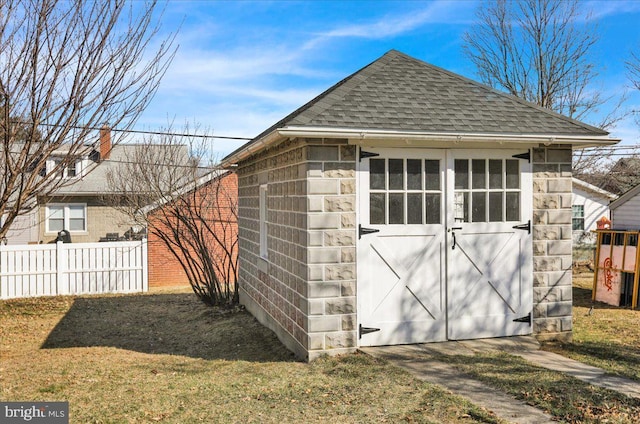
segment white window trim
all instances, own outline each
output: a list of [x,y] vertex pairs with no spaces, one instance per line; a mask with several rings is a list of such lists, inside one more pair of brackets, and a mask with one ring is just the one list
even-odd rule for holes
[[[64,209],[63,217],[64,221],[63,228],[73,234],[82,234],[88,232],[88,222],[87,203],[52,203],[46,205],[45,210],[45,234],[56,234],[59,232],[56,230],[50,230],[49,227],[50,207],[63,207]],[[84,230],[69,230],[70,227],[69,222],[70,217],[70,213],[69,208],[72,206],[81,206],[84,211]]]
[[[78,159],[73,162],[75,169],[75,176],[68,176],[70,164],[62,168],[58,177],[65,180],[71,179],[75,179],[83,177],[85,165],[83,159]],[[48,174],[52,172],[56,166],[56,160],[62,160],[65,158],[55,158],[47,160],[46,169]]]
[[266,260],[268,257],[268,223],[267,219],[268,205],[268,186],[265,184],[259,186],[259,235],[260,257]]

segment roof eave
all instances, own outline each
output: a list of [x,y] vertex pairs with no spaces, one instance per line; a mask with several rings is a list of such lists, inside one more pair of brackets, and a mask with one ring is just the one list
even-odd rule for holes
[[234,165],[258,151],[268,147],[278,141],[287,138],[344,138],[354,141],[396,140],[404,142],[417,141],[430,141],[460,143],[485,143],[506,142],[520,144],[569,145],[579,148],[602,146],[617,144],[621,139],[611,138],[607,135],[581,135],[547,134],[485,133],[442,132],[371,129],[287,126],[275,129],[263,137],[248,143],[232,154],[223,159],[221,166],[226,167]]

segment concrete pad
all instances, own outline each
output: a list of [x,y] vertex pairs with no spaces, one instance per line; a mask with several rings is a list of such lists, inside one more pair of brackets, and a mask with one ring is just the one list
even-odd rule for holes
[[[395,365],[408,371],[417,378],[430,383],[439,385],[494,413],[499,417],[510,422],[526,424],[549,423],[554,422],[548,414],[508,395],[501,393],[490,387],[461,373],[446,363],[428,359],[429,350],[424,350],[425,347],[431,347],[431,344],[423,345],[391,346],[360,348],[360,350],[372,356],[386,359]],[[444,348],[445,343],[436,343],[433,345],[441,345],[433,350],[460,349],[456,345],[452,344]]]

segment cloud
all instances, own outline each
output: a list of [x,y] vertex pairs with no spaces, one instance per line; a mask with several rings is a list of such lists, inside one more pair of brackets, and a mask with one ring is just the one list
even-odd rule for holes
[[635,0],[631,1],[608,1],[596,0],[594,1],[588,1],[583,4],[583,9],[589,11],[591,19],[599,20],[608,16],[630,13],[635,13],[640,11],[640,2]]
[[373,21],[362,24],[353,24],[335,28],[326,32],[321,33],[304,44],[305,49],[315,48],[322,43],[337,38],[346,38],[383,39],[398,36],[412,31],[426,24],[444,23],[448,24],[463,23],[468,23],[470,19],[460,18],[469,15],[469,11],[474,9],[475,4],[471,2],[449,1],[437,1],[428,3],[422,8],[397,15],[387,14]]

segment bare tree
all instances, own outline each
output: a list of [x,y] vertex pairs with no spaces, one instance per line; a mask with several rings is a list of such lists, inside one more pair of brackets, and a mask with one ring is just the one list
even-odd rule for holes
[[[589,56],[598,39],[597,30],[580,8],[579,0],[497,0],[484,2],[477,11],[479,22],[464,34],[463,51],[474,64],[482,81],[490,86],[504,90],[513,95],[577,120],[585,120],[611,100],[592,86],[598,74]],[[598,155],[583,155],[579,151],[574,158],[574,168],[581,173],[597,167],[606,156],[605,151]],[[626,115],[620,111],[626,96],[622,94],[613,109],[594,125],[606,130],[610,128]]]
[[[173,35],[152,46],[159,34],[157,2],[153,0],[138,3],[125,0],[37,0],[0,0],[0,215],[3,219],[0,228],[0,237],[4,236],[17,216],[34,207],[36,196],[48,195],[70,181],[59,177],[62,172],[91,150],[97,128],[106,123],[124,129],[130,128],[150,101],[174,54]],[[54,154],[57,160],[52,164],[50,159]]]
[[[150,240],[155,237],[177,260],[184,271],[195,294],[207,304],[219,306],[231,306],[238,303],[237,271],[238,229],[237,181],[234,175],[225,170],[200,167],[205,151],[200,144],[189,140],[188,144],[180,144],[184,139],[169,135],[163,137],[159,143],[150,138],[139,144],[134,154],[126,164],[121,164],[116,173],[107,176],[110,191],[120,192],[121,196],[113,206],[124,212],[148,231]],[[150,244],[150,249],[159,248]]]

